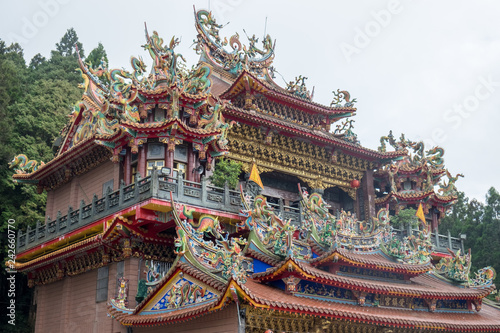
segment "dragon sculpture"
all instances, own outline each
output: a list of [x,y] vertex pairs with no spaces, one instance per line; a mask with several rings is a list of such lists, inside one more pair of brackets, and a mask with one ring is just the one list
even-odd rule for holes
[[271,206],[267,203],[267,199],[263,195],[258,195],[252,198],[244,194],[242,187],[240,187],[242,200],[244,207],[239,213],[246,218],[244,222],[239,225],[239,228],[247,228],[250,232],[249,240],[257,244],[257,246],[275,256],[283,258],[290,257],[294,257],[307,259],[312,255],[310,247],[306,244],[294,238],[296,227],[292,225],[290,220],[284,221],[279,217],[275,213]]
[[455,253],[448,248],[448,252],[451,254],[451,258],[442,258],[438,264],[436,264],[435,269],[438,273],[452,280],[459,282],[466,282],[469,280],[469,276],[471,265],[471,249],[466,253],[462,255],[460,249]]
[[353,126],[354,120],[352,119],[347,119],[339,125],[337,125],[335,131],[334,130],[334,135],[340,136],[343,140],[359,145],[360,143],[358,139],[356,134],[353,132],[354,124]]
[[496,276],[496,272],[493,267],[489,266],[483,268],[474,273],[474,278],[470,278],[471,258],[471,250],[469,249],[467,253],[463,254],[462,255],[459,249],[455,254],[452,250],[448,249],[448,251],[452,256],[448,258],[442,258],[439,263],[435,267],[435,272],[453,281],[464,284],[470,287],[487,287],[491,285]]
[[[246,245],[246,240],[239,238],[233,238],[229,239],[229,234],[223,235],[218,219],[207,215],[202,215],[195,226],[192,225],[193,210],[188,210],[185,206],[176,204],[172,201],[174,219],[176,223],[176,228],[177,236],[174,242],[175,249],[175,253],[186,257],[191,261],[196,262],[212,273],[226,280],[232,277],[244,280],[248,271],[253,271],[251,262],[246,259],[242,255],[241,246]],[[211,234],[215,239],[214,241],[210,239],[205,240],[204,235]]]
[[9,168],[14,168],[15,172],[18,174],[23,174],[35,172],[40,167],[44,165],[45,164],[42,160],[40,163],[35,160],[29,160],[26,155],[22,154],[19,154],[12,159],[12,161],[8,163]]
[[[332,91],[333,95],[334,93],[334,98],[330,105],[332,107],[339,107],[352,108],[357,101],[357,99],[355,98],[351,100],[349,92],[344,90],[340,92],[340,89],[337,89],[337,91]],[[346,101],[345,102],[342,106],[342,101]]]
[[308,78],[301,75],[298,76],[300,77],[296,77],[294,81],[290,81],[287,85],[286,90],[292,94],[301,98],[309,100],[312,100],[312,96],[305,84],[305,80]]
[[[220,37],[220,30],[224,26],[217,23],[211,12],[203,10],[195,11],[196,27],[199,36],[194,41],[196,52],[202,55],[214,64],[223,68],[232,74],[237,75],[244,69],[260,76],[264,76],[268,74],[274,57],[274,45],[270,36],[268,34],[262,41],[262,50],[257,47],[258,40],[255,36],[247,37],[249,41],[249,46],[242,45],[240,38],[238,33],[230,37],[229,41]],[[225,49],[227,45],[230,50]]]
[[380,146],[378,147],[378,151],[381,152],[386,152],[387,147],[386,146],[386,142],[388,142],[395,150],[396,151],[400,151],[405,149],[413,144],[413,142],[405,138],[405,134],[403,132],[401,135],[399,141],[396,141],[392,132],[392,130],[390,130],[389,134],[386,136],[382,136],[380,139]]
[[445,196],[453,196],[457,194],[457,189],[455,185],[455,183],[459,178],[460,177],[464,177],[464,175],[462,174],[458,174],[454,177],[450,174],[448,170],[446,170],[446,174],[449,180],[447,184],[446,181],[444,181],[438,185],[440,186],[439,187],[438,192]]
[[194,222],[193,213],[196,209],[187,209],[187,205],[183,205],[182,209],[183,210],[179,209],[179,217],[184,220],[191,224],[195,231],[195,232],[199,233],[210,234],[218,239],[221,238],[222,230],[218,217],[212,217],[214,216],[204,214],[199,217],[198,222]]

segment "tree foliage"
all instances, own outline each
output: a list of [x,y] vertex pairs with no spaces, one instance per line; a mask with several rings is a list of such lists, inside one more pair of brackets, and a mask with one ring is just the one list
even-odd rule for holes
[[239,176],[241,172],[241,164],[237,162],[227,159],[221,159],[216,162],[213,174],[209,178],[213,185],[220,187],[224,187],[225,183],[227,182],[230,188],[234,189],[238,184],[239,180]]
[[413,227],[419,226],[418,225],[418,219],[416,216],[416,210],[412,208],[408,208],[406,209],[400,210],[399,213],[392,217],[391,218],[391,224],[395,227],[400,228],[400,227],[409,225]]

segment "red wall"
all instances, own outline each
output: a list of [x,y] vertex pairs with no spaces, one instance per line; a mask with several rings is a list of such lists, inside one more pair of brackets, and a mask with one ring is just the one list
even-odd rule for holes
[[72,206],[74,210],[78,209],[82,199],[87,204],[91,203],[94,193],[100,198],[102,197],[102,187],[104,183],[112,179],[114,180],[113,186],[113,190],[119,189],[120,165],[109,161],[102,164],[95,169],[84,174],[74,178],[69,182],[54,190],[48,192],[47,197],[47,204],[45,218],[49,217],[53,220],[55,219],[59,210],[63,216],[67,214],[68,207]]
[[[56,282],[36,287],[35,297],[37,306],[35,333],[55,332],[86,333],[90,332],[103,333],[126,333],[126,328],[107,315],[107,302],[96,303],[97,269],[72,277],[68,277]],[[137,284],[139,261],[136,257],[125,260],[124,275],[129,281],[129,291],[128,295],[130,307],[135,307],[135,296],[137,292]],[[116,296],[116,283],[117,263],[110,263],[108,281],[108,301]]]

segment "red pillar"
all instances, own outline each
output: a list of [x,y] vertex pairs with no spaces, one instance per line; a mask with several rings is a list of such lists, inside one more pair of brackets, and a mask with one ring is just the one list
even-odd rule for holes
[[370,218],[375,216],[376,213],[375,208],[375,192],[374,185],[373,170],[366,170],[362,182],[364,201],[365,207],[360,207],[360,209],[365,209],[366,206],[365,215],[365,220],[369,220]]
[[195,161],[194,154],[191,143],[188,147],[187,166],[187,171],[186,169],[187,175],[187,180],[192,181],[197,181],[196,177],[197,173],[193,173],[193,169],[195,166]]
[[172,177],[173,173],[173,168],[174,152],[168,151],[168,147],[169,146],[165,145],[165,166],[171,170],[170,177]]
[[142,147],[139,147],[138,166],[138,171],[141,177],[142,178],[146,177],[146,172],[147,154],[146,156],[147,150],[147,145],[145,144],[144,143]]

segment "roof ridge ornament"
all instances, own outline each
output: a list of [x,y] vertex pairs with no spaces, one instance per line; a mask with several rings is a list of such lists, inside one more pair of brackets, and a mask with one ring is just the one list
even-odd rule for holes
[[[270,80],[272,76],[269,72],[274,56],[274,51],[275,45],[268,33],[262,40],[262,48],[257,47],[258,39],[254,35],[250,37],[244,32],[249,42],[249,47],[242,44],[238,33],[233,34],[228,41],[227,37],[221,38],[219,32],[225,25],[218,24],[210,11],[194,9],[195,13],[195,25],[198,32],[198,37],[193,42],[197,53],[202,55],[202,59],[211,63],[225,70],[234,75],[238,75],[244,70],[251,72],[260,77],[268,77]],[[231,50],[225,48],[229,46]]]

